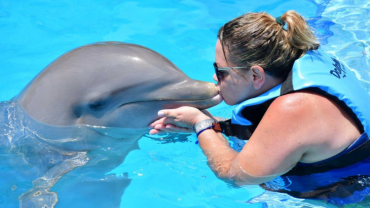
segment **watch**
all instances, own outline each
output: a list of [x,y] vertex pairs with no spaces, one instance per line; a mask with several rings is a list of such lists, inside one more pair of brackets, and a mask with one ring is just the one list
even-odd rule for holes
[[204,131],[204,130],[212,128],[215,126],[214,124],[216,121],[212,119],[208,119],[201,121],[197,123],[194,125],[194,129],[197,135],[198,136],[200,136],[198,135]]

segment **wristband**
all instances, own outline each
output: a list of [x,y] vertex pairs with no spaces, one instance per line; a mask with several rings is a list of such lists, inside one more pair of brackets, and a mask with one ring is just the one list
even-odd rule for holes
[[216,122],[212,119],[208,119],[201,121],[197,123],[194,125],[194,129],[197,135],[197,136],[205,130],[210,129],[214,127],[214,124],[212,123]]
[[197,133],[197,137],[204,131],[208,129],[210,129],[214,127],[213,125],[209,127],[203,129],[198,132]]

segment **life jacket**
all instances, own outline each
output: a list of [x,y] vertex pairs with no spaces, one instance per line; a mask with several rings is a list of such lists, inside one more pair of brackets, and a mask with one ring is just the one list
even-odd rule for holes
[[[352,200],[343,201],[343,198],[354,197],[349,192],[353,193],[359,190],[353,188],[348,192],[348,184],[357,184],[359,178],[367,178],[370,174],[370,141],[368,135],[370,128],[370,96],[368,91],[357,78],[355,73],[349,69],[335,58],[319,49],[314,51],[309,51],[303,56],[295,61],[292,69],[283,83],[273,88],[261,95],[247,100],[241,103],[234,109],[231,120],[224,121],[220,123],[221,131],[228,136],[232,136],[233,148],[238,151],[242,149],[245,143],[251,136],[261,120],[264,114],[272,102],[278,97],[293,92],[301,90],[309,90],[320,94],[338,103],[354,120],[362,134],[351,146],[341,153],[327,160],[316,163],[308,164],[298,163],[292,170],[270,182],[263,184],[262,187],[269,190],[287,193],[293,196],[303,198],[320,198],[329,201],[337,198],[333,196],[338,196],[340,200],[337,204],[344,204],[351,203],[357,200]],[[365,195],[370,194],[370,185],[360,187]],[[343,193],[338,193],[338,183],[342,182]],[[328,177],[334,180],[327,183],[321,183],[322,180],[327,181]],[[358,167],[361,162],[367,164]],[[346,168],[351,167],[350,173]]]
[[295,61],[292,69],[283,83],[273,88],[259,96],[247,100],[239,104],[233,111],[231,120],[225,121],[221,123],[222,132],[229,136],[235,136],[243,140],[248,140],[259,123],[270,104],[278,97],[295,91],[304,90],[309,90],[323,95],[335,101],[343,107],[350,115],[354,120],[362,133],[370,131],[370,113],[369,109],[370,105],[370,98],[369,93],[366,88],[362,85],[356,76],[356,74],[336,59],[328,54],[318,49],[319,50],[309,51],[303,56]]

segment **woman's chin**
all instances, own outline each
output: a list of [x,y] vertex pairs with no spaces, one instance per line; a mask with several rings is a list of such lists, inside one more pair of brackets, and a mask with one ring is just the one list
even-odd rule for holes
[[224,102],[228,105],[235,105],[234,102],[231,102],[227,99],[223,99]]
[[224,97],[223,101],[228,105],[233,106],[231,105],[236,105],[242,102],[243,101],[239,102],[234,100],[230,100],[226,98],[226,100]]

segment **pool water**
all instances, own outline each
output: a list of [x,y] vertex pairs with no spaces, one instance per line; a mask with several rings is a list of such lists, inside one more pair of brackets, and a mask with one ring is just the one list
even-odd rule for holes
[[[0,101],[10,100],[40,71],[59,56],[72,49],[90,43],[104,41],[120,41],[142,45],[161,53],[186,73],[190,78],[212,82],[215,43],[218,29],[226,22],[244,13],[264,11],[278,17],[288,10],[296,10],[308,20],[322,44],[322,48],[336,56],[357,73],[358,77],[369,90],[370,73],[369,69],[370,19],[370,1],[338,0],[305,0],[297,1],[275,0],[262,1],[218,0],[160,0],[156,1],[144,0],[137,1],[107,0],[100,1],[86,0],[74,1],[70,0],[52,1],[40,0],[28,1],[22,0],[16,1],[0,0],[0,48]],[[110,171],[106,175],[126,176],[132,180],[123,193],[107,193],[121,195],[121,201],[112,207],[277,207],[326,207],[331,206],[318,201],[297,199],[280,194],[266,192],[258,186],[251,186],[236,188],[218,179],[206,164],[206,159],[201,150],[195,143],[196,136],[189,134],[152,136],[146,135],[139,140],[139,148],[130,152],[122,164]],[[223,117],[230,117],[232,108],[223,103],[209,110],[214,114]],[[75,207],[84,207],[85,201],[75,196]],[[63,177],[56,185],[60,187],[69,184]],[[0,199],[10,192],[0,189]],[[55,207],[63,207],[63,201],[59,201]]]

